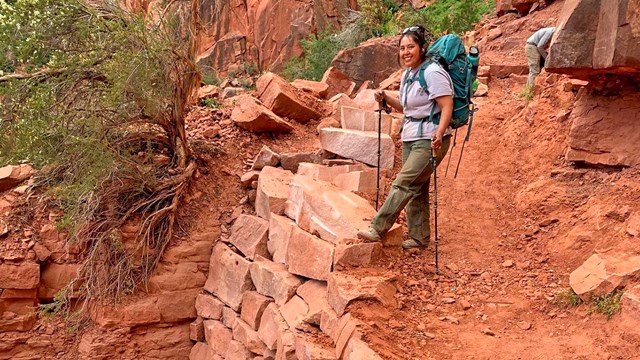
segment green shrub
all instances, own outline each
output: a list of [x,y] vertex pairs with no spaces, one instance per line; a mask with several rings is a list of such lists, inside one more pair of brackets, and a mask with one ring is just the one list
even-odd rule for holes
[[364,0],[359,3],[361,11],[362,17],[359,25],[365,30],[368,38],[390,35],[396,35],[399,31],[396,19],[396,15],[400,9],[393,1],[387,0]]
[[292,59],[285,63],[282,75],[289,80],[300,79],[314,80],[317,81],[321,80],[325,72],[328,68],[332,60],[342,47],[341,43],[330,29],[318,35],[311,35],[309,39],[300,41],[304,52],[300,57]]
[[522,89],[520,93],[518,93],[518,97],[528,101],[532,100],[534,97],[534,87],[531,85],[525,85],[523,89]]
[[575,292],[572,288],[568,288],[564,289],[558,289],[554,294],[554,303],[561,306],[568,307],[573,307],[581,304],[584,302],[580,298]]
[[614,291],[613,293],[603,296],[593,298],[593,306],[595,311],[604,315],[609,319],[610,319],[617,313],[621,310],[621,305],[620,303],[623,292],[621,291]]
[[436,37],[444,32],[460,34],[473,29],[473,26],[481,19],[483,15],[492,11],[495,7],[494,0],[438,0],[433,4],[425,7],[417,11],[411,9],[407,10],[401,21],[403,27],[419,24],[424,25],[430,33]]
[[213,109],[217,109],[220,105],[218,100],[213,98],[204,98],[200,100],[200,104],[201,106],[208,107]]

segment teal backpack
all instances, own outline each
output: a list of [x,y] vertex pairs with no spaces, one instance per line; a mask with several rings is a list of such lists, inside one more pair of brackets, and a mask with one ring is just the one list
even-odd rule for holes
[[[424,75],[424,70],[432,63],[436,63],[443,67],[448,73],[452,80],[454,91],[454,98],[453,96],[454,107],[453,114],[450,126],[455,129],[463,126],[469,124],[469,132],[472,124],[474,108],[471,98],[473,94],[473,84],[476,79],[479,59],[479,54],[477,48],[471,47],[468,55],[461,39],[457,35],[449,34],[441,37],[434,42],[427,50],[427,57],[429,60],[422,64],[418,73],[418,79],[421,87],[428,93],[428,85],[425,80]],[[440,113],[434,115],[432,110],[429,120],[436,124],[439,123]],[[405,76],[408,76],[409,71],[407,71]]]

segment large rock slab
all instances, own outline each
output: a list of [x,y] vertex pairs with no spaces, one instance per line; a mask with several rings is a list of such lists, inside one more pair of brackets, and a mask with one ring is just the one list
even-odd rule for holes
[[267,107],[277,115],[289,118],[301,123],[307,123],[308,121],[321,118],[321,114],[313,108],[314,99],[300,91],[283,79],[277,75],[269,72],[263,75],[257,80],[256,85],[260,100]]
[[[290,186],[290,194],[285,211],[288,217],[294,219],[300,228],[325,240],[335,244],[344,239],[355,239],[358,231],[367,227],[371,219],[375,214],[373,207],[364,199],[348,191],[342,190],[331,184],[313,179],[307,176],[295,175]],[[291,240],[288,246],[291,247]]]
[[277,305],[284,305],[295,293],[297,287],[301,285],[303,280],[294,275],[293,271],[287,271],[286,265],[273,262],[263,258],[259,257],[251,264],[250,270],[251,272],[251,277],[258,293],[273,298]]
[[257,216],[242,214],[236,220],[232,227],[232,232],[229,241],[232,244],[245,255],[248,259],[253,260],[256,256],[269,257],[267,246],[269,222]]
[[0,289],[33,289],[38,286],[40,279],[40,268],[38,264],[25,262],[18,265],[0,264],[0,283]]
[[[330,128],[325,128],[320,130],[320,139],[323,149],[335,154],[362,162],[372,166],[377,166],[378,162],[378,136],[377,132],[373,132]],[[386,134],[382,134],[380,138],[380,147],[381,155],[380,164],[381,168],[389,169],[393,168],[395,147],[393,141],[390,136]]]
[[34,172],[34,170],[30,165],[25,164],[21,165],[11,165],[0,167],[0,192],[2,192],[13,188],[32,176]]
[[607,0],[566,0],[563,6],[550,50],[549,58],[546,67],[547,71],[569,74],[574,77],[589,78],[603,73],[610,74],[614,73],[627,74],[640,72],[640,49],[637,45],[640,40],[640,2],[632,0],[611,1]]
[[334,249],[334,245],[298,228],[294,228],[289,244],[286,260],[289,272],[298,275],[317,280],[327,280],[329,275],[332,270]]
[[294,227],[298,227],[296,223],[287,217],[271,213],[269,223],[269,232],[267,246],[268,250],[271,255],[274,262],[285,264],[289,241]]
[[240,315],[240,319],[250,325],[254,331],[258,329],[262,315],[267,306],[274,300],[262,295],[255,291],[244,292],[243,298],[242,307]]
[[577,295],[582,299],[586,301],[590,301],[592,297],[606,295],[617,289],[626,285],[640,274],[640,255],[626,253],[618,254],[610,254],[594,254],[590,257],[579,267],[570,274],[570,285]]
[[398,45],[396,37],[371,38],[356,47],[342,50],[333,58],[331,65],[347,75],[354,82],[357,89],[367,80],[372,81],[375,87],[397,70]]
[[223,243],[218,242],[215,246],[210,261],[208,278],[204,288],[211,293],[215,294],[219,299],[234,310],[238,311],[241,305],[243,293],[253,289],[253,284],[251,280],[250,269],[251,262],[250,262],[234,252]]
[[269,220],[271,212],[278,215],[284,214],[285,206],[289,193],[289,185],[294,175],[289,171],[267,166],[261,172],[258,181],[258,185],[255,206],[257,215],[264,219]]
[[334,96],[338,94],[343,94],[347,96],[347,97],[351,95],[356,87],[356,83],[351,80],[348,75],[343,72],[336,67],[330,66],[323,75],[322,82],[328,84],[328,91],[327,95],[332,101]]
[[42,299],[47,299],[52,300],[58,292],[66,286],[78,276],[79,264],[60,264],[50,263],[45,266],[40,275],[41,278],[38,290],[38,297]]
[[236,104],[231,114],[231,119],[235,124],[244,129],[255,133],[268,132],[291,132],[294,128],[286,121],[261,104],[258,100],[247,94],[243,94],[235,97]]
[[309,280],[299,287],[296,292],[298,296],[300,296],[308,306],[308,310],[303,319],[304,322],[310,324],[315,325],[319,327],[321,323],[322,315],[327,314],[331,315],[333,311],[328,301],[327,288],[326,282],[313,280]]
[[393,282],[393,278],[386,276],[359,276],[355,274],[348,274],[339,272],[335,272],[330,274],[328,282],[328,301],[339,316],[343,315],[347,307],[352,301],[359,300],[373,300],[378,301],[385,306],[396,307],[398,302],[395,299],[396,288]]
[[570,115],[572,125],[569,135],[569,148],[566,155],[568,161],[578,161],[598,165],[621,166],[633,166],[640,163],[640,105],[636,91],[630,89],[616,97],[608,96],[593,95],[585,91],[581,92]]
[[258,331],[259,338],[265,343],[268,349],[275,350],[277,346],[277,341],[279,336],[289,329],[285,320],[282,316],[277,305],[271,302],[267,307],[263,313]]

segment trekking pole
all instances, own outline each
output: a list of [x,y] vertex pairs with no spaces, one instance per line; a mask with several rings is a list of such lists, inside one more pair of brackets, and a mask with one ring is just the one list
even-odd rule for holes
[[438,237],[438,218],[437,195],[437,174],[436,170],[437,164],[436,154],[436,150],[432,147],[431,152],[432,152],[431,156],[431,160],[433,172],[434,180],[434,209],[435,241],[434,240],[435,248],[435,274],[439,274],[438,257],[438,246],[439,242]]
[[457,128],[454,133],[453,144],[451,148],[449,150],[449,154],[447,163],[445,171],[445,177],[447,177],[448,171],[449,166],[453,150],[455,148],[456,144],[457,132]]
[[379,200],[380,182],[380,172],[381,150],[381,117],[383,109],[387,114],[392,110],[388,106],[383,96],[380,109],[376,110],[379,114],[378,119],[378,139],[377,162],[377,174],[376,197],[376,212],[378,209]]

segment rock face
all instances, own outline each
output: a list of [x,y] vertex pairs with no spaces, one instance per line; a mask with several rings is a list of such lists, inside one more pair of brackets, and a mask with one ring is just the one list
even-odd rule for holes
[[398,69],[398,38],[394,37],[392,38],[379,38],[371,39],[354,48],[341,50],[332,61],[331,65],[349,76],[356,84],[356,88],[359,88],[365,80],[370,80],[376,86],[386,79]]
[[547,71],[569,74],[575,77],[586,78],[598,73],[610,73],[627,74],[640,72],[640,49],[637,45],[640,40],[640,3],[632,0],[611,1],[607,0],[567,0],[564,4],[553,40],[547,65]]
[[578,98],[570,117],[573,122],[569,137],[569,148],[566,155],[568,161],[578,161],[592,164],[614,166],[632,166],[640,162],[640,106],[637,93],[630,89],[626,94],[617,97],[593,95],[585,92]]
[[201,2],[200,9],[201,17],[205,30],[200,40],[200,65],[208,66],[225,71],[230,65],[248,62],[256,65],[261,70],[279,70],[288,59],[301,54],[300,40],[304,39],[313,33],[318,33],[330,27],[339,28],[344,17],[349,9],[355,9],[355,5],[346,0],[328,0],[303,2],[292,0],[276,1],[242,0],[206,0]]

